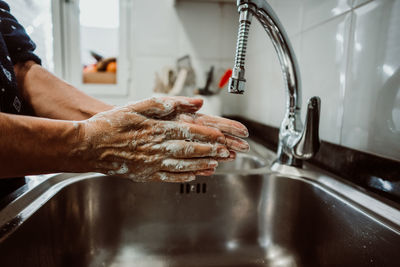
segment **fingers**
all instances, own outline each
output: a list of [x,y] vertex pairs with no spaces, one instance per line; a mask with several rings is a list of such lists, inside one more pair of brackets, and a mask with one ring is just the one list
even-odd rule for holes
[[[238,122],[222,118],[205,115],[197,114],[196,115],[180,114],[178,117],[179,120],[189,123],[193,123],[201,125],[205,125],[210,127],[216,127],[223,132],[225,132],[225,143],[230,151],[231,150],[242,152],[249,152],[249,144],[245,141],[241,139],[234,136],[234,135],[239,136],[248,136],[248,132],[245,126]],[[217,121],[214,126],[212,126],[212,121]]]
[[190,142],[183,140],[169,140],[161,144],[153,145],[151,148],[153,153],[161,153],[167,157],[182,158],[193,158],[210,157],[227,158],[230,154],[228,150],[225,145],[219,144],[202,143],[194,142]]
[[219,162],[228,162],[232,161],[236,159],[236,152],[232,151],[229,151],[230,153],[229,157],[223,158],[217,158],[216,160]]
[[199,171],[193,172],[185,172],[181,173],[169,172],[158,172],[153,175],[149,178],[149,181],[170,182],[173,183],[182,183],[194,181],[196,177],[196,175],[201,176],[210,176],[214,174],[215,170],[216,169],[208,169],[206,170]]
[[198,176],[210,176],[214,174],[215,173],[215,169],[206,169],[208,170],[204,170],[195,172],[195,175]]
[[166,182],[178,183],[189,182],[195,180],[196,177],[194,172],[177,173],[171,172],[165,172],[161,171],[152,175],[149,179],[149,181],[153,181]]
[[228,149],[240,152],[248,152],[250,149],[249,145],[246,141],[241,139],[234,136],[227,135],[225,136],[226,140],[226,145],[228,148]]
[[180,120],[189,123],[194,123],[200,125],[212,127],[217,128],[221,131],[225,133],[239,137],[244,137],[242,138],[248,137],[249,133],[247,129],[244,125],[239,122],[232,120],[220,117],[201,114],[197,113],[198,114],[182,114],[178,115],[178,120]]
[[213,169],[217,167],[219,163],[215,160],[211,159],[166,159],[162,161],[160,169],[161,171],[176,172],[184,172],[199,171],[209,169]]
[[168,116],[174,113],[193,113],[199,110],[203,103],[201,99],[192,98],[184,97],[161,97],[159,98],[151,98],[129,105],[129,107],[136,112],[142,115],[149,117],[156,118],[160,118]]
[[187,123],[186,122],[166,121],[160,121],[159,124],[155,130],[156,133],[163,134],[169,139],[186,140],[216,143],[225,144],[226,140],[224,135],[217,129],[205,126]]

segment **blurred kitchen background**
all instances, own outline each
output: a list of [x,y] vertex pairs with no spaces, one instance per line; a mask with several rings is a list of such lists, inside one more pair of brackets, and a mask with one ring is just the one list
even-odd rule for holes
[[[118,105],[152,96],[172,87],[180,78],[185,81],[179,94],[190,95],[203,90],[207,87],[218,95],[203,97],[216,100],[217,114],[238,115],[278,128],[284,114],[285,100],[282,75],[277,57],[271,43],[256,20],[252,23],[246,64],[247,90],[243,96],[229,95],[224,88],[219,92],[218,84],[225,71],[233,66],[238,26],[238,15],[235,0],[40,0],[8,0],[13,13],[25,28],[37,45],[37,53],[42,59],[45,67],[89,94],[112,104]],[[324,141],[398,160],[400,155],[400,0],[269,0],[288,33],[299,61],[303,88],[303,106],[308,98],[317,95],[321,97],[322,102],[320,136]],[[180,73],[183,64],[193,69],[184,73]],[[209,75],[213,66],[213,78]]]

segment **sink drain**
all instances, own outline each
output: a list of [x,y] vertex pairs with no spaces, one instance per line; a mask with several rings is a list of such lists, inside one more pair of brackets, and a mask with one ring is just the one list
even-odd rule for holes
[[180,186],[180,193],[183,194],[197,193],[198,194],[203,193],[203,194],[207,192],[207,184],[205,183],[190,184],[188,183],[181,183]]

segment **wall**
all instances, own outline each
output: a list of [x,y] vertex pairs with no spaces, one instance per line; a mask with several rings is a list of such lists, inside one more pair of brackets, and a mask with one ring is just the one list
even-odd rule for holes
[[[132,25],[132,80],[128,98],[103,98],[103,100],[115,104],[123,104],[128,101],[146,98],[152,96],[156,71],[160,71],[165,66],[175,66],[178,58],[187,54],[191,56],[193,66],[196,73],[196,84],[200,87],[205,85],[205,74],[213,64],[216,69],[232,68],[234,57],[238,22],[237,17],[236,5],[231,3],[224,4],[201,2],[180,2],[175,6],[173,0],[133,0]],[[238,101],[236,97],[223,92],[224,107],[228,107],[228,103]],[[225,114],[229,111],[225,109]]]
[[[399,160],[400,156],[400,33],[400,1],[394,0],[301,0],[271,0],[269,2],[286,28],[298,58],[301,72],[303,89],[302,93],[303,107],[309,98],[315,95],[320,96],[322,101],[320,134],[322,139],[337,144]],[[258,22],[254,21],[250,34],[246,71],[247,81],[247,91],[239,101],[240,105],[236,113],[272,126],[279,127],[284,114],[285,103],[282,76],[277,58],[270,41]]]

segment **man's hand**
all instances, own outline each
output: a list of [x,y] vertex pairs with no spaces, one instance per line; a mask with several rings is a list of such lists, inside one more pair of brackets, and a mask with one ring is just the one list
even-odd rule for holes
[[[193,180],[196,175],[211,175],[217,166],[219,160],[233,159],[235,155],[233,151],[248,151],[248,143],[232,135],[246,137],[248,133],[246,128],[242,124],[222,118],[194,114],[202,105],[202,100],[182,97],[166,97],[157,99],[153,98],[108,111],[100,113],[87,120],[78,123],[84,137],[81,145],[75,149],[75,153],[83,157],[83,161],[91,171],[96,171],[112,175],[116,174],[130,178],[136,181],[157,181],[180,182]],[[225,136],[220,130],[233,136]]]
[[136,111],[143,115],[155,118],[166,119],[194,124],[216,128],[217,129],[224,133],[227,147],[232,151],[246,152],[250,149],[248,143],[240,138],[246,138],[249,134],[247,128],[239,122],[217,116],[213,116],[196,113],[201,107],[203,103],[203,99],[183,97],[163,97],[159,98],[151,98],[133,104]]

